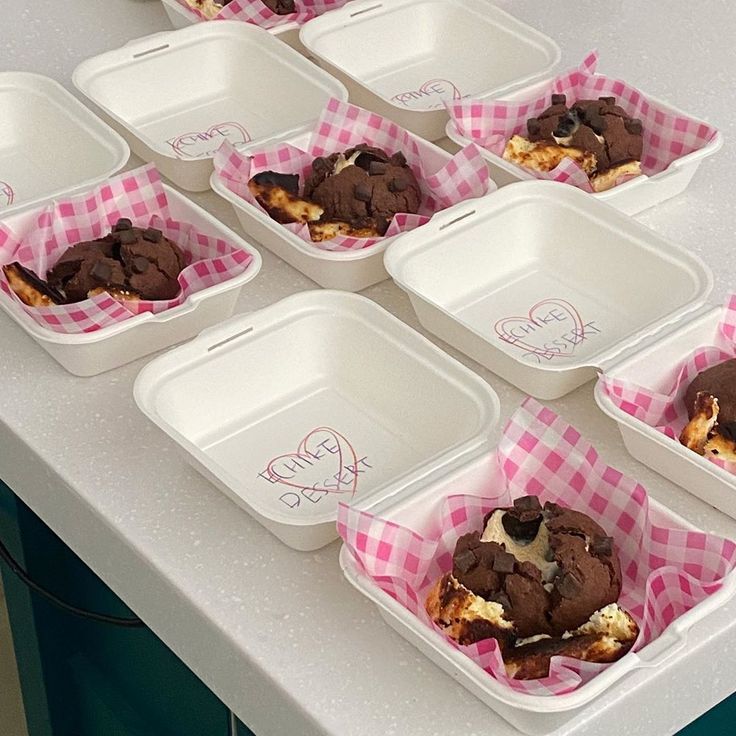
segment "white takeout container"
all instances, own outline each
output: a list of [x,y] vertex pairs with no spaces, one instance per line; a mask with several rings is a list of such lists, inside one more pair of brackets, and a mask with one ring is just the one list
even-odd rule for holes
[[[264,211],[229,190],[214,170],[211,179],[211,189],[231,203],[243,229],[257,241],[285,261],[325,288],[356,292],[388,278],[384,263],[384,254],[387,248],[398,236],[385,238],[365,249],[342,251],[330,251],[320,248],[318,244],[305,241],[273,219]],[[420,138],[414,137],[429,172],[433,173],[443,168],[452,157],[448,152]],[[285,141],[306,151],[310,135],[303,134]],[[258,146],[248,146],[243,149],[244,154]]]
[[76,68],[72,78],[77,89],[99,108],[107,121],[127,139],[134,153],[146,161],[154,162],[161,173],[189,192],[208,190],[214,153],[226,139],[236,146],[251,142],[262,142],[306,129],[318,118],[330,98],[348,99],[344,86],[266,31],[254,25],[236,21],[217,21],[141,38],[115,50],[87,59]]
[[[252,259],[243,273],[222,283],[201,290],[191,295],[180,305],[158,314],[147,312],[133,316],[121,322],[89,333],[71,334],[58,333],[41,326],[28,315],[17,301],[0,291],[0,306],[20,327],[69,372],[79,376],[92,376],[123,365],[156,351],[191,338],[207,327],[229,317],[232,313],[242,287],[256,276],[261,266],[261,255],[240,237],[203,209],[172,188],[163,184],[172,218],[192,225],[197,229],[211,236],[220,238],[252,255]],[[14,231],[20,231],[37,218],[44,205],[35,209],[0,218]]]
[[529,394],[547,400],[561,397],[594,377],[647,338],[662,333],[702,306],[712,287],[712,275],[704,262],[637,222],[574,187],[547,181],[530,181],[507,186],[490,196],[457,205],[438,215],[420,231],[403,234],[386,251],[385,266],[397,284],[408,293],[417,316],[426,329]]
[[351,101],[387,117],[424,138],[435,141],[444,137],[448,116],[443,101],[484,94],[500,95],[521,84],[527,84],[550,72],[560,59],[560,48],[549,38],[484,0],[357,0],[305,24],[299,33],[302,44],[317,61],[348,87]]
[[[389,625],[453,678],[523,733],[538,736],[551,733],[578,714],[581,708],[612,687],[616,687],[629,698],[636,697],[627,683],[617,681],[641,670],[647,672],[648,679],[666,680],[668,669],[687,657],[690,677],[706,679],[711,671],[710,659],[687,651],[688,630],[732,598],[736,591],[736,571],[726,576],[722,588],[673,622],[659,637],[637,652],[630,652],[571,693],[553,697],[535,696],[517,692],[495,680],[463,653],[451,646],[441,634],[425,625],[392,597],[380,589],[360,567],[344,545],[340,555],[340,563],[346,577],[356,588],[377,605],[380,614]],[[431,476],[408,487],[385,489],[382,496],[357,500],[354,506],[400,525],[415,529],[427,528],[446,497],[458,493],[481,496],[498,495],[489,491],[498,488],[503,482],[495,451],[484,451],[454,469],[437,467]],[[658,525],[671,528],[694,530],[693,526],[672,511],[650,498],[650,518]],[[639,699],[639,707],[648,706]]]
[[124,140],[99,119],[58,83],[44,76],[22,72],[1,72],[0,77],[0,138],[3,142],[0,148],[0,219],[21,209],[31,208],[62,193],[69,194],[94,186],[122,168],[129,158],[129,149]]
[[[195,23],[206,22],[189,9],[176,0],[161,0],[165,11],[172,25],[176,29],[180,29],[185,28]],[[304,54],[305,51],[299,39],[299,24],[295,22],[289,22],[269,30],[273,35],[299,52]]]
[[[700,149],[678,158],[666,169],[652,176],[640,175],[603,192],[589,193],[592,198],[605,202],[629,215],[633,215],[673,197],[685,190],[703,160],[717,152],[723,146],[723,139],[719,131],[712,141]],[[502,186],[514,182],[537,179],[533,173],[480,146],[481,153],[487,162],[492,177]],[[507,94],[499,95],[483,95],[515,102],[536,99],[551,82],[550,78]],[[447,123],[445,133],[454,143],[464,146],[474,141],[460,134],[451,118]],[[691,117],[686,113],[648,94],[647,98],[660,107],[675,115]]]
[[452,465],[487,446],[486,428],[498,422],[499,399],[484,381],[396,318],[366,298],[341,292],[315,291],[298,294],[252,314],[241,315],[202,333],[198,338],[152,361],[140,372],[133,391],[139,408],[183,449],[187,461],[287,545],[299,550],[314,550],[336,539],[337,503],[375,496],[386,483],[398,488],[420,479],[438,464]]
[[[608,395],[600,380],[595,386],[595,399],[602,411],[617,422],[626,448],[634,457],[705,502],[736,519],[736,475],[718,466],[619,408]],[[606,377],[633,382],[640,386],[664,393],[669,391],[676,377],[675,369],[697,348],[712,344],[724,309],[706,306],[688,320],[680,323],[676,329],[605,370]]]

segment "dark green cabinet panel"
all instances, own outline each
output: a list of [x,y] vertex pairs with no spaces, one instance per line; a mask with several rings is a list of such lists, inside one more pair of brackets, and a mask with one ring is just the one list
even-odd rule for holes
[[[126,629],[79,618],[30,593],[3,565],[3,576],[25,702],[27,706],[30,736],[228,736],[228,710],[188,668],[148,629]],[[0,536],[34,579],[60,597],[83,608],[120,616],[135,615],[5,486],[0,483]],[[244,727],[240,736],[252,736]]]

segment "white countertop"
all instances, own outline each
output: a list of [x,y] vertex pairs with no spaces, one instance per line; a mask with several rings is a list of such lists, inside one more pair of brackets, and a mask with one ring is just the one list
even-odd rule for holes
[[[144,360],[93,379],[69,376],[9,319],[0,315],[0,476],[42,517],[259,736],[329,734],[333,736],[383,735],[510,736],[518,733],[385,626],[372,605],[349,586],[338,567],[338,543],[312,554],[290,551],[183,462],[172,443],[137,411],[132,396],[132,383]],[[736,283],[733,232],[736,204],[732,189],[736,128],[731,89],[736,60],[736,7],[724,1],[643,3],[638,0],[581,1],[567,6],[530,0],[507,0],[499,4],[558,40],[566,67],[577,64],[591,47],[600,50],[600,68],[713,123],[724,133],[725,146],[717,156],[705,162],[686,193],[639,216],[641,221],[699,254],[716,272],[715,303]],[[698,685],[680,659],[645,687],[632,688],[645,673],[627,678],[555,734],[595,736],[667,736],[736,689],[736,605],[731,604],[691,631],[689,649],[709,665],[710,677]],[[81,60],[139,36],[170,28],[159,0],[39,0],[5,4],[0,31],[0,69],[28,70],[48,75],[70,88],[71,71]],[[551,405],[584,432],[609,463],[641,480],[656,497],[699,526],[723,535],[736,537],[736,524],[627,456],[615,425],[599,413],[589,384]],[[245,289],[236,311],[251,311],[314,284],[263,249],[264,266],[258,278]],[[419,328],[406,296],[388,280],[364,292],[415,328]],[[523,397],[518,391],[452,350],[448,351],[485,377],[501,397],[503,416],[508,416]],[[231,227],[239,229],[231,207],[212,193],[192,197]],[[622,699],[627,703],[612,716],[609,708]]]

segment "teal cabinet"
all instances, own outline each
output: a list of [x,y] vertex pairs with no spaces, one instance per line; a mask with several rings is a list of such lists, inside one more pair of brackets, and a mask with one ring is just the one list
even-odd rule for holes
[[[125,629],[80,619],[31,594],[26,587],[0,562],[29,726],[29,736],[217,736],[228,736],[230,716],[226,708],[190,670],[148,629]],[[134,614],[0,481],[0,538],[37,581],[65,600],[90,610],[123,616]],[[731,736],[736,733],[736,694],[680,732],[679,736]],[[248,728],[239,723],[237,736],[254,736]]]
[[[191,671],[148,629],[128,629],[78,618],[33,594],[0,562],[27,714],[30,736],[218,736],[228,736],[229,711]],[[36,581],[63,599],[81,607],[118,616],[135,615],[5,486],[0,482],[0,537]],[[238,736],[253,736],[250,730],[241,725]]]

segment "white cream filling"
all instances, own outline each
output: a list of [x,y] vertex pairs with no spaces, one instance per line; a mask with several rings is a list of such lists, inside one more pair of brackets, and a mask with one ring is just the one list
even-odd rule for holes
[[489,519],[481,538],[482,542],[495,542],[504,546],[507,552],[511,553],[520,562],[529,562],[533,564],[541,571],[543,580],[549,583],[559,574],[559,568],[556,562],[545,559],[550,552],[549,533],[545,524],[541,523],[535,539],[526,543],[515,540],[506,533],[502,521],[506,512],[499,509],[493,513]]

